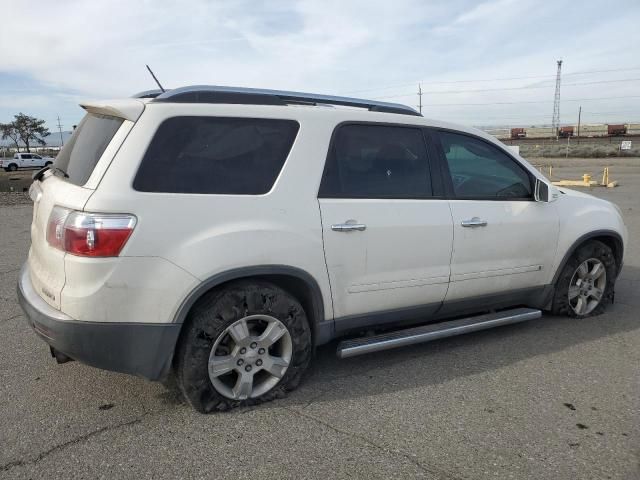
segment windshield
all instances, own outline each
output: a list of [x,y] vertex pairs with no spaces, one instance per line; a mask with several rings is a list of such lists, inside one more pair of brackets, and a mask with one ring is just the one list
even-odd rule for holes
[[82,120],[67,143],[58,154],[53,166],[67,173],[68,181],[77,185],[82,185],[86,183],[103,153],[122,124],[124,120],[120,118],[89,113]]

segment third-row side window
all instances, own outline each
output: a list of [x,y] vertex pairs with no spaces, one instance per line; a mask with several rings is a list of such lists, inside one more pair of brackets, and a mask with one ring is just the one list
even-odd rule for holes
[[354,125],[340,126],[335,134],[327,160],[319,193],[319,197],[346,198],[423,198],[432,196],[431,179],[423,135],[421,129],[378,125]]
[[270,191],[288,156],[299,128],[298,122],[290,120],[246,118],[204,117],[172,117],[163,122],[154,136],[145,154],[134,181],[134,189],[149,192],[253,195],[264,194]]

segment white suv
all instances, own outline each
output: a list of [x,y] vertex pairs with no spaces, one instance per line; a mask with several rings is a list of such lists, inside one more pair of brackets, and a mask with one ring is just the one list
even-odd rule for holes
[[340,337],[338,356],[347,357],[539,317],[543,309],[576,317],[599,314],[613,299],[614,283],[621,269],[627,232],[617,206],[589,195],[554,188],[539,172],[492,137],[477,130],[429,120],[406,106],[355,99],[275,91],[218,87],[188,87],[121,100],[83,104],[87,114],[53,164],[37,174],[30,191],[34,204],[30,254],[19,279],[19,299],[34,330],[45,340],[60,363],[73,358],[93,366],[159,380],[174,371],[186,399],[201,413],[270,400],[297,386],[317,346]]

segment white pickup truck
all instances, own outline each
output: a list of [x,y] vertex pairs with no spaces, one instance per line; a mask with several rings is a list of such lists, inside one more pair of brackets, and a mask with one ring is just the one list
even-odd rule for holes
[[29,153],[15,153],[13,158],[8,158],[0,159],[0,167],[5,169],[7,171],[15,171],[19,169],[36,168],[40,168],[53,164],[54,158],[42,156],[37,154]]

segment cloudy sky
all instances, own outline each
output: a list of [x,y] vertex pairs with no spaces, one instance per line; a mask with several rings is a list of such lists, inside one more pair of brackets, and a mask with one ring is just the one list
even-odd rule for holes
[[121,0],[60,1],[0,0],[3,21],[0,30],[0,122],[8,121],[18,110],[45,119],[52,129],[58,114],[66,130],[83,115],[77,104],[81,99],[121,97],[155,87],[144,66],[150,64],[166,88],[194,84],[232,85],[295,90],[383,99],[418,106],[417,85],[422,83],[424,116],[473,125],[519,125],[551,123],[556,59],[564,59],[561,116],[562,123],[576,122],[578,107],[582,105],[584,122],[609,122],[640,121],[640,4],[639,0],[589,1],[490,0],[486,1],[455,0],[439,1],[415,0],[224,1],[184,0],[180,2]]

